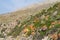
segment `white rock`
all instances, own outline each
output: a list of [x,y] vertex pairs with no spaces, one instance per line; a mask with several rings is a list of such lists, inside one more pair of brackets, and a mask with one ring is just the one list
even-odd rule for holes
[[41,40],[48,40],[48,36],[45,36],[44,39]]
[[54,17],[57,13],[57,11],[56,11],[53,13]]
[[4,38],[0,38],[0,40],[4,40]]

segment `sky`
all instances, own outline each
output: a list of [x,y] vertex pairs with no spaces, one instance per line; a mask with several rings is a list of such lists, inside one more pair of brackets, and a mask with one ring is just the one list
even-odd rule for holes
[[36,3],[38,3],[46,1],[47,0],[0,0],[0,14],[7,13],[7,12],[11,12],[18,9],[23,8],[29,5]]

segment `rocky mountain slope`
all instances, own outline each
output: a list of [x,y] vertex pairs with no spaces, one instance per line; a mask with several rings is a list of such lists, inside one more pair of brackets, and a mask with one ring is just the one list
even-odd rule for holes
[[[55,3],[48,3],[48,4],[44,4],[44,5],[38,5],[37,6],[35,5],[33,7],[30,7],[30,8],[26,8],[27,9],[19,10],[20,11],[12,12],[10,14],[2,14],[2,15],[0,15],[0,38],[1,38],[1,40],[3,39],[3,40],[45,40],[44,38],[48,38],[53,40],[60,40],[58,39],[59,37],[58,36],[60,36],[60,30],[59,30],[60,28],[59,26],[60,26],[60,3],[57,3],[55,4]],[[45,37],[45,36],[47,36]],[[51,35],[52,35],[52,36]],[[46,40],[47,40],[47,39]]]

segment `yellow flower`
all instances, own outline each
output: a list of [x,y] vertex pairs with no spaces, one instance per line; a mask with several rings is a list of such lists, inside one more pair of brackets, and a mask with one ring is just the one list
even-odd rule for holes
[[29,29],[25,28],[23,31],[24,33],[29,31]]

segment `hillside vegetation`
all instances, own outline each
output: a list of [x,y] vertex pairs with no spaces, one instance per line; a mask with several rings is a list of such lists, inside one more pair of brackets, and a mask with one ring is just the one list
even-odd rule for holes
[[0,15],[0,40],[1,40],[2,37],[4,40],[10,40],[8,39],[13,40],[60,40],[60,2],[56,2],[58,3],[50,3],[41,5],[37,4],[39,5],[33,5],[33,7],[28,7],[28,8],[17,11],[8,13],[9,14],[4,14]]
[[10,33],[8,33],[8,35],[12,35],[14,37],[18,37],[16,36],[20,35],[21,32],[23,32],[24,36],[29,37],[27,36],[33,35],[33,40],[36,40],[37,37],[37,40],[40,38],[38,37],[42,38],[40,37],[44,38],[42,37],[47,36],[51,39],[55,40],[59,40],[60,36],[60,3],[56,3],[56,4],[52,6],[47,9],[43,9],[42,11],[37,13],[36,15],[32,15],[26,20],[21,23],[20,24],[20,20],[18,23],[15,27],[15,28],[12,29]]

